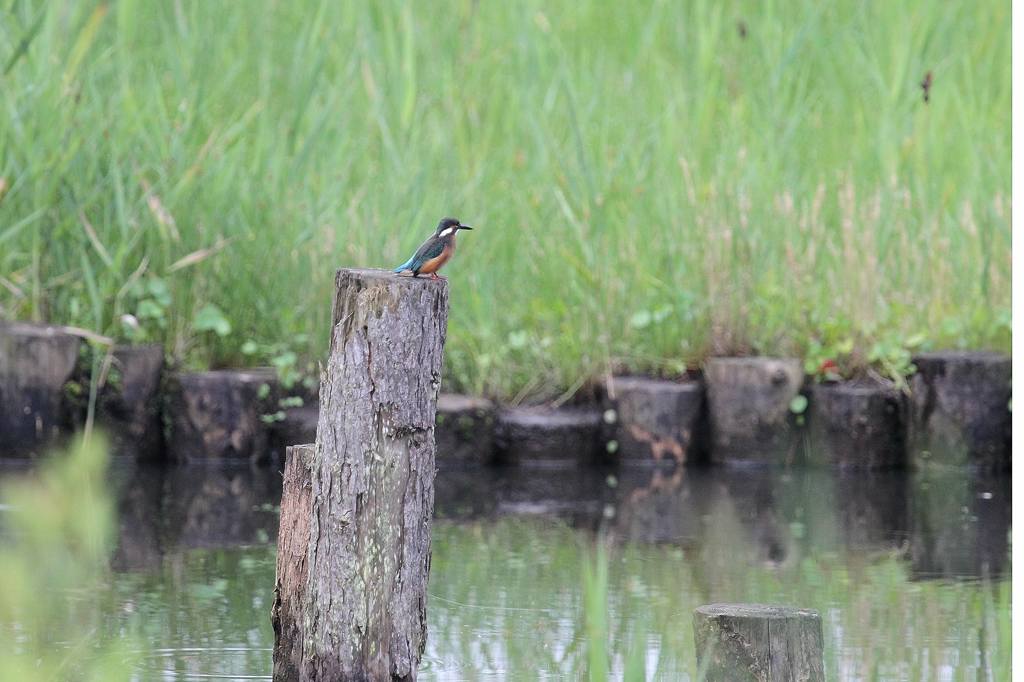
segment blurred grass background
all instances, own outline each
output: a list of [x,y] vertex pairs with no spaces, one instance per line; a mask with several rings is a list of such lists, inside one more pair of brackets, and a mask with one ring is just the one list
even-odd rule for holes
[[[445,214],[479,228],[460,239],[460,253],[447,269],[452,288],[445,387],[517,400],[553,397],[611,369],[674,374],[712,353],[798,354],[813,368],[819,359],[842,355],[847,369],[890,362],[911,347],[1010,348],[1010,2],[711,2],[448,3],[182,0],[171,1],[7,0],[0,13],[0,317],[71,323],[126,340],[164,340],[171,356],[191,367],[271,363],[302,369],[325,351],[335,267],[390,267],[404,260]],[[919,83],[930,70],[935,83],[925,105]]]
[[19,477],[9,476],[0,481],[0,608],[0,680],[67,680],[97,682],[132,679],[132,670],[138,664],[142,645],[133,628],[107,628],[110,611],[127,616],[130,600],[124,600],[111,589],[109,558],[118,537],[114,506],[106,481],[109,459],[105,441],[94,437],[91,442],[77,442],[65,452],[48,459],[39,469]]

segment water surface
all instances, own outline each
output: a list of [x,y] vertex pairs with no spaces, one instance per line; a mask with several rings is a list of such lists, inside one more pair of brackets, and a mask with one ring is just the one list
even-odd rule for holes
[[[434,549],[428,609],[429,637],[421,680],[575,679],[586,666],[582,574],[599,543],[609,548],[608,615],[610,670],[620,674],[626,656],[641,656],[649,679],[691,679],[695,672],[691,613],[697,605],[718,601],[773,602],[819,609],[823,616],[829,680],[996,680],[1008,664],[1010,479],[986,478],[955,471],[903,474],[854,475],[812,470],[781,472],[711,469],[658,472],[638,469],[609,472],[550,469],[496,470],[442,470],[438,476]],[[138,672],[141,680],[269,679],[273,638],[270,622],[280,484],[279,470],[235,466],[145,467],[117,460],[112,474],[119,501],[119,542],[114,558],[113,593],[104,622],[112,629],[137,630],[149,646]]]

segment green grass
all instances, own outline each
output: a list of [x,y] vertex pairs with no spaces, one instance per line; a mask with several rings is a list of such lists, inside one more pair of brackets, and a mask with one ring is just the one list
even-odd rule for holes
[[[301,366],[325,352],[334,268],[394,265],[404,260],[443,215],[454,215],[479,228],[460,239],[460,252],[448,267],[452,291],[445,386],[519,400],[555,396],[611,369],[674,373],[712,353],[755,352],[816,358],[848,352],[850,366],[881,363],[907,346],[1010,347],[1010,6],[1009,2],[687,2],[364,3],[197,0],[170,1],[6,0],[0,14],[0,316],[74,324],[120,338],[161,340],[188,367],[250,364],[275,359],[283,366]],[[918,83],[929,69],[935,74],[931,102],[925,106]],[[137,330],[121,321],[127,313],[140,320]]]

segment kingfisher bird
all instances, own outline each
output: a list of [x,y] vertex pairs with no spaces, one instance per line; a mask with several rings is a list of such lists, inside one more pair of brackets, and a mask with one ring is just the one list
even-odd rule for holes
[[411,270],[415,278],[421,273],[430,274],[432,279],[440,279],[436,272],[452,257],[455,250],[456,242],[456,234],[458,230],[472,230],[472,227],[461,224],[459,220],[454,218],[443,218],[438,224],[434,234],[423,243],[409,260],[394,269],[395,274]]

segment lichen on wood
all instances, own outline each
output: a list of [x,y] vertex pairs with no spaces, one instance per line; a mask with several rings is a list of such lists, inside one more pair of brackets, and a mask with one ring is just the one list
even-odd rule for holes
[[310,462],[309,532],[307,558],[308,576],[301,602],[302,657],[297,679],[366,679],[414,680],[426,637],[426,589],[430,560],[430,529],[434,492],[434,427],[448,308],[447,282],[415,279],[378,271],[342,270],[337,273],[330,356],[321,377],[321,407],[315,447]]

